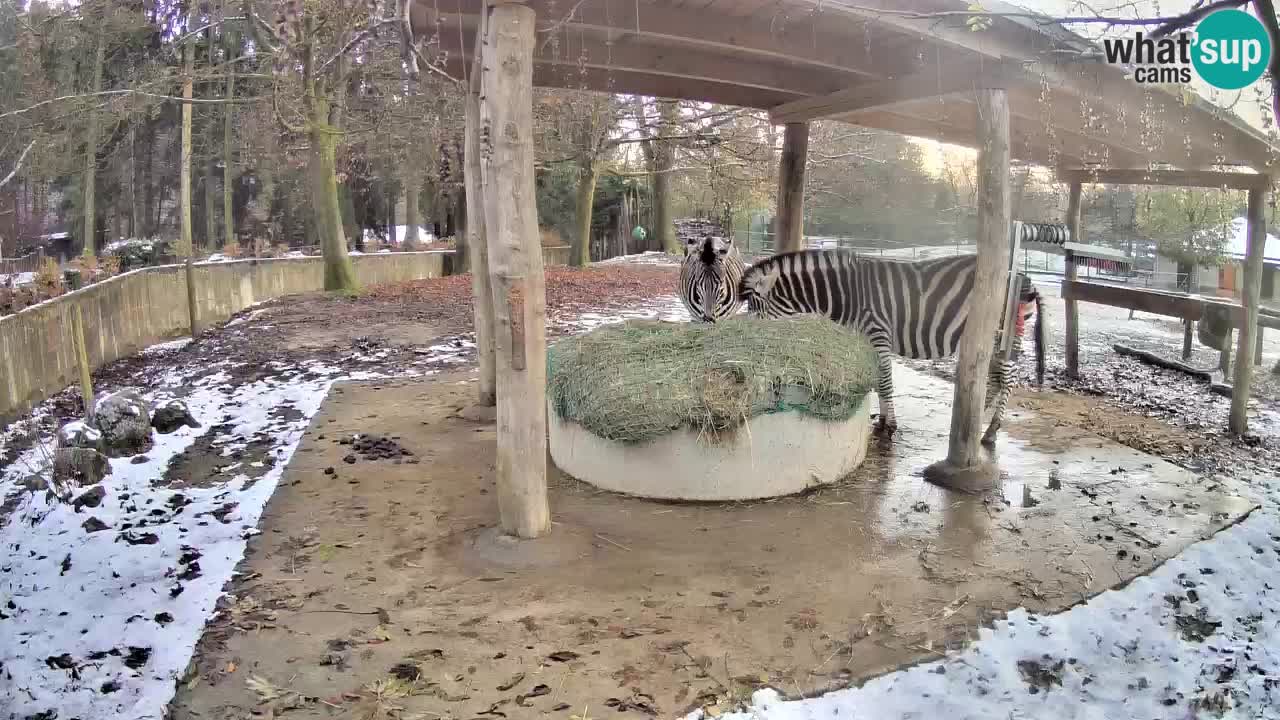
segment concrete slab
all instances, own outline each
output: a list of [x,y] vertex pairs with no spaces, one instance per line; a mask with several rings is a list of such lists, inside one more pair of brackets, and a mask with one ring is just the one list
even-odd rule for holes
[[[493,480],[494,427],[458,415],[472,400],[474,387],[459,376],[338,387],[320,410],[263,517],[263,534],[251,541],[244,577],[202,642],[194,681],[179,688],[174,718],[239,718],[259,703],[245,682],[253,674],[301,695],[289,717],[361,717],[394,707],[405,717],[601,717],[629,708],[667,718],[704,703],[746,696],[755,685],[769,684],[796,695],[844,685],[961,644],[990,619],[1020,604],[1035,612],[1055,612],[1146,572],[1190,543],[1242,517],[1251,507],[1240,499],[1206,491],[1184,470],[1075,430],[1067,433],[1028,413],[1013,416],[997,450],[1004,477],[999,491],[980,497],[950,493],[922,482],[918,471],[944,454],[951,388],[944,382],[898,367],[900,435],[890,450],[875,448],[850,479],[798,497],[720,505],[667,504],[613,495],[555,474],[552,479],[553,534],[535,542],[506,541],[492,530],[497,514]],[[343,463],[351,448],[336,441],[352,431],[396,436],[414,457]],[[416,680],[409,695],[385,683],[393,671]]]

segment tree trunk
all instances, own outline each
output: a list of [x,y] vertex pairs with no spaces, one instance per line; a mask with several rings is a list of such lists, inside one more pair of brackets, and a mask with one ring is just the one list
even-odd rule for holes
[[[178,250],[180,256],[190,255],[194,253],[192,218],[191,174],[192,170],[192,124],[193,104],[190,102],[193,96],[193,80],[195,48],[193,39],[188,39],[184,51],[183,95],[181,137],[180,190],[180,236]],[[189,14],[188,27],[194,25],[198,13],[196,4],[192,2]]]
[[[205,230],[204,245],[211,250],[218,245],[217,216],[215,209],[217,202],[217,190],[215,186],[216,164],[219,153],[218,144],[215,134],[217,125],[213,118],[217,116],[212,111],[206,130],[206,140],[204,184],[204,212]],[[210,28],[204,32],[207,44],[207,64],[209,73],[216,67],[216,57],[213,39],[213,30]],[[207,82],[205,94],[211,100],[217,98],[217,82]]]
[[[95,256],[96,214],[96,178],[99,123],[97,111],[89,110],[87,119],[86,150],[82,186],[82,195],[84,216],[83,223],[83,254],[87,257]],[[105,51],[105,43],[104,18],[99,18],[94,59],[91,71],[91,88],[94,93],[101,92]]]
[[[337,136],[327,121],[327,112],[317,112],[313,109],[310,127],[311,150],[308,169],[312,186],[313,219],[320,242],[325,265],[324,288],[330,291],[353,291],[358,288],[352,263],[348,253],[343,227],[336,176],[336,154]],[[315,109],[323,108],[324,102],[318,99],[314,101]]]
[[[233,193],[235,176],[234,170],[233,135],[234,106],[229,104],[223,108],[223,146],[222,150],[223,160],[223,243],[224,247],[234,244],[236,240],[234,221]],[[227,74],[226,97],[229,102],[235,97],[235,70],[234,55],[238,44],[233,33],[227,33],[226,50],[226,70]]]
[[786,123],[779,169],[777,200],[777,223],[775,249],[779,252],[799,251],[804,247],[803,226],[805,179],[809,131],[808,123]]
[[405,218],[406,222],[405,243],[417,244],[419,240],[420,213],[419,208],[419,197],[421,186],[410,178],[404,183],[405,199]]
[[599,171],[594,158],[586,158],[579,162],[579,174],[576,198],[575,233],[571,250],[570,264],[576,267],[587,267],[591,261],[590,251],[591,229],[595,188]]
[[153,219],[152,209],[156,206],[154,195],[154,150],[155,136],[154,125],[148,121],[146,125],[145,159],[142,176],[142,186],[144,194],[141,233],[144,238],[154,237],[156,230],[156,225]]
[[469,258],[467,230],[467,200],[464,186],[458,186],[453,193],[454,201],[453,216],[456,230],[455,234],[454,265],[455,272],[460,273],[469,272]]

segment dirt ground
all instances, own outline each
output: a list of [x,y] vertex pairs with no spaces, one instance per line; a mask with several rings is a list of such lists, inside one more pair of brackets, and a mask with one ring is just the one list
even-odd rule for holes
[[[474,718],[479,717],[674,717],[695,707],[728,708],[765,683],[797,696],[839,687],[962,644],[993,618],[1018,604],[1037,612],[1054,612],[1140,574],[1249,510],[1244,502],[1204,493],[1193,475],[1126,450],[1078,437],[1066,455],[1055,422],[1014,418],[1002,463],[1012,477],[1001,495],[962,498],[922,484],[916,468],[943,447],[947,423],[929,424],[934,409],[921,402],[904,402],[904,435],[892,449],[879,448],[846,483],[802,496],[759,503],[689,505],[660,503],[605,493],[552,472],[553,533],[544,540],[516,544],[496,534],[492,421],[467,419],[475,388],[468,373],[426,379],[342,384],[317,415],[269,505],[236,585],[202,641],[191,677],[174,703],[174,718],[238,718],[270,707],[294,717]],[[908,372],[901,382],[904,398],[937,394],[936,381]],[[346,442],[362,431],[386,438],[371,450]]]
[[[460,416],[473,395],[464,373],[423,380],[350,384],[329,398],[291,463],[218,617],[211,623],[172,711],[175,718],[238,718],[273,708],[297,717],[497,718],[674,715],[696,706],[726,707],[762,683],[799,695],[838,686],[935,654],[1015,604],[1048,613],[1139,574],[1244,511],[1236,506],[1181,508],[1191,494],[1219,492],[1218,477],[1269,483],[1280,466],[1280,444],[1269,434],[1241,441],[1225,437],[1218,423],[1226,400],[1135,361],[1104,354],[1122,322],[1090,315],[1083,324],[1089,359],[1084,384],[1051,375],[1052,393],[1017,389],[1009,435],[1032,449],[1084,430],[1169,460],[1163,471],[1178,482],[1133,484],[1133,476],[1091,476],[1072,492],[1050,493],[1052,468],[1036,468],[1034,483],[1010,483],[1005,497],[953,498],[922,484],[897,458],[874,453],[863,468],[874,481],[847,483],[798,498],[726,507],[667,505],[603,494],[564,477],[553,478],[553,539],[518,552],[493,536],[492,426]],[[229,387],[314,359],[342,368],[387,372],[436,372],[464,369],[471,363],[469,276],[374,288],[356,300],[316,294],[264,304],[163,359],[138,355],[97,373],[99,386],[143,385],[173,368],[234,357]],[[550,334],[576,330],[574,316],[641,306],[673,291],[674,269],[613,267],[586,271],[548,269]],[[173,485],[196,484],[219,468],[220,447],[197,445],[164,478]],[[337,441],[353,432],[379,432],[415,454],[374,460]],[[1137,539],[1113,516],[1116,507],[1145,509]],[[71,392],[56,399],[47,423],[79,414]],[[1164,514],[1155,485],[1177,493],[1175,513]],[[1021,485],[1034,486],[1035,508],[1022,508]],[[457,351],[445,361],[423,349],[444,346]],[[907,433],[900,448],[935,441]],[[1022,411],[1036,411],[1035,424],[1019,424]],[[946,377],[946,363],[920,368]],[[1275,409],[1265,397],[1256,412]]]

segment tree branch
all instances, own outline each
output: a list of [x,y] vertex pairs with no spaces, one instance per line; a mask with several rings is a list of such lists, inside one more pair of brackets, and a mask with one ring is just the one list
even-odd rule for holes
[[1221,9],[1237,8],[1248,3],[1249,0],[1219,0],[1194,9],[1180,16],[1167,19],[1155,30],[1151,33],[1151,37],[1156,38],[1171,34],[1193,25],[1208,15]]
[[116,89],[89,93],[61,96],[41,101],[30,106],[0,114],[0,119],[19,116],[29,113],[48,105],[64,101],[112,96],[134,95],[170,101],[211,105],[244,104],[256,102],[259,98],[255,97],[239,98],[205,99],[196,98],[186,99],[179,97],[133,89]]
[[997,12],[964,10],[948,11],[921,11],[895,10],[855,5],[843,6],[854,10],[881,15],[903,17],[922,20],[954,18],[1019,18],[1033,20],[1042,25],[1062,24],[1100,24],[1120,26],[1171,25],[1176,23],[1193,24],[1194,20],[1185,23],[1187,16],[1202,17],[1216,10],[1246,4],[1250,0],[1221,0],[1180,15],[1149,18],[1133,18],[1101,15],[1054,17],[1042,13],[1027,11],[1003,11]]
[[1273,90],[1272,98],[1273,122],[1280,126],[1280,24],[1277,19],[1273,0],[1253,0],[1254,5],[1271,41],[1272,51],[1268,69],[1270,73]]
[[401,23],[400,18],[395,17],[381,19],[367,27],[355,35],[336,52],[319,66],[317,73],[323,72],[331,65],[343,57],[361,42],[375,34],[383,27]]
[[11,172],[6,176],[0,180],[0,189],[5,186],[19,173],[28,154],[36,144],[36,140],[33,139],[22,152],[17,159]]

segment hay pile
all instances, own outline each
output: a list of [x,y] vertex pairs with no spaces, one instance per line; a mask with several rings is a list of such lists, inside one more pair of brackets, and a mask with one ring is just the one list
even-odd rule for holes
[[740,316],[715,324],[633,321],[610,325],[557,342],[548,351],[548,394],[551,405],[560,418],[574,421],[600,437],[627,443],[645,442],[683,426],[713,434],[733,429],[755,415],[792,410],[822,419],[841,420],[850,418],[876,383],[876,356],[866,338],[823,318],[809,317],[781,320],[761,320]]

